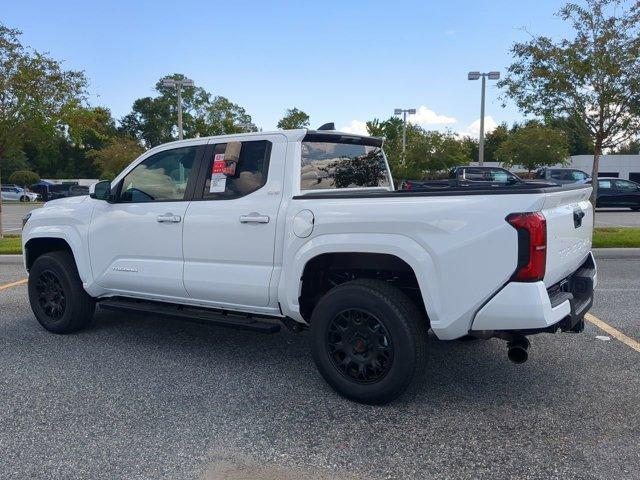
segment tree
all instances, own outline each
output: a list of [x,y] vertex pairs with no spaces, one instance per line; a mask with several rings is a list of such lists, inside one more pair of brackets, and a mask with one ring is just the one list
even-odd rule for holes
[[636,155],[640,154],[640,139],[634,139],[625,144],[619,146],[616,150],[612,151],[613,154]]
[[[502,143],[508,139],[511,133],[507,124],[506,123],[502,123],[486,135],[485,139],[484,162],[497,162],[496,153]],[[471,158],[477,158],[477,155],[476,155]],[[513,126],[517,129],[517,125]]]
[[567,136],[569,143],[569,155],[581,155],[588,154],[593,155],[594,151],[594,144],[590,135],[586,133],[588,130],[582,118],[578,117],[557,117],[545,118],[544,123],[546,126],[562,130]]
[[[366,122],[366,124],[369,135],[384,138],[384,150],[394,178],[416,178],[415,175],[418,175],[417,169],[407,161],[408,157],[403,161],[402,154],[403,121],[400,117],[393,116],[386,120],[382,121],[376,119]],[[406,132],[407,138],[407,153],[412,147],[425,132],[421,127],[408,123]]]
[[136,140],[120,137],[112,140],[110,144],[99,150],[95,150],[89,153],[88,157],[94,161],[96,167],[100,172],[100,178],[111,180],[117,176],[120,172],[136,158],[145,151]]
[[410,166],[411,178],[420,179],[448,172],[452,167],[463,165],[467,165],[471,159],[468,148],[456,135],[451,132],[423,131],[421,136],[415,139],[410,149],[407,150],[406,159],[406,163]]
[[529,172],[542,166],[549,166],[566,163],[569,155],[568,141],[565,133],[558,129],[549,128],[537,122],[530,122],[513,132],[500,146],[496,152],[496,156],[503,165],[508,167],[519,166],[525,167]]
[[[60,121],[66,113],[84,102],[86,95],[86,79],[83,72],[63,69],[60,62],[44,54],[23,46],[20,41],[21,31],[7,27],[0,23],[0,183],[2,175],[28,166],[25,144],[27,139],[37,138],[52,142],[51,137],[42,132],[52,132],[59,134]],[[2,209],[0,199],[0,237],[2,237],[1,217]]]
[[[611,148],[624,143],[640,134],[640,2],[636,1],[624,9],[620,0],[586,0],[586,7],[569,2],[559,12],[560,18],[569,23],[573,31],[570,38],[555,41],[546,36],[534,36],[528,41],[514,44],[511,50],[516,61],[508,68],[508,75],[499,84],[525,113],[543,117],[564,116],[584,119],[582,130],[593,140],[594,152],[592,176],[597,179],[600,157],[604,149]],[[594,182],[591,200],[594,205],[597,194],[597,182]]]
[[[251,119],[244,109],[221,96],[213,96],[201,87],[185,87],[182,94],[183,128],[185,138],[233,133],[239,133],[257,130]],[[174,87],[164,87],[161,79],[156,84],[155,88],[158,93],[157,97],[146,97],[135,100],[132,111],[120,120],[120,131],[126,135],[139,140],[147,147],[151,147],[177,139],[177,94]],[[172,78],[177,80],[186,78],[181,74],[174,74],[164,78]]]
[[20,170],[13,173],[9,176],[9,183],[15,184],[24,187],[37,183],[41,180],[38,174],[32,171],[26,170]]
[[287,109],[284,117],[278,121],[277,126],[278,129],[294,129],[305,128],[310,125],[310,119],[309,115],[295,107],[291,109]]

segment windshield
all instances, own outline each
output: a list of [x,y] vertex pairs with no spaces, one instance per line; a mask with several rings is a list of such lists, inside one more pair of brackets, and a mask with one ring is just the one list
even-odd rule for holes
[[381,146],[360,144],[352,141],[347,143],[320,141],[302,141],[301,177],[300,184],[301,190],[384,187],[390,187],[390,181],[385,159]]

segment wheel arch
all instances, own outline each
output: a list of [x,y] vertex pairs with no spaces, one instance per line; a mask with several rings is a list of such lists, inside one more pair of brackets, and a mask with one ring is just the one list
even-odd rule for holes
[[359,268],[366,265],[369,270],[379,270],[392,271],[397,268],[410,274],[414,278],[419,290],[419,307],[432,320],[437,311],[437,285],[435,281],[435,266],[431,256],[423,247],[409,237],[392,234],[359,234],[337,235],[323,235],[315,237],[301,246],[294,255],[287,255],[284,260],[285,280],[279,287],[279,297],[286,300],[280,304],[283,313],[301,322],[307,322],[308,306],[300,303],[305,289],[305,280],[309,279],[308,272],[320,264],[326,264],[327,261],[334,262],[348,261],[351,267]]
[[26,270],[29,271],[37,258],[44,254],[55,251],[68,251],[72,256],[76,265],[80,278],[84,285],[92,281],[92,277],[88,257],[84,250],[83,244],[76,232],[57,231],[59,232],[41,232],[35,235],[31,235],[23,242],[24,262]]

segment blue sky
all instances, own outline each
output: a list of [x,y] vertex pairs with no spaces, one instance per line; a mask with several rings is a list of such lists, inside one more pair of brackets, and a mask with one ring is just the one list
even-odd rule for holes
[[[320,1],[314,2],[220,1],[102,1],[98,6],[86,1],[1,1],[0,22],[23,31],[23,42],[66,62],[65,67],[85,70],[90,82],[91,104],[108,106],[117,119],[128,113],[135,98],[152,95],[154,83],[165,74],[182,72],[213,94],[223,95],[246,108],[256,124],[266,130],[273,129],[286,108],[295,106],[309,113],[313,127],[332,120],[337,126],[357,130],[366,119],[390,117],[395,107],[423,107],[416,121],[426,127],[475,134],[479,115],[480,82],[466,81],[468,70],[504,70],[510,62],[509,48],[513,42],[528,38],[521,26],[534,33],[558,36],[566,33],[566,26],[554,15],[564,1],[475,0],[423,1]],[[494,86],[488,87],[487,114],[496,123],[522,119],[514,105],[502,108]]]

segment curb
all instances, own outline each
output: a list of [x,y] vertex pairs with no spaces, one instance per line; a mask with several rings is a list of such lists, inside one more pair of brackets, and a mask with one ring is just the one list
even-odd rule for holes
[[596,259],[621,259],[640,258],[640,248],[593,248],[592,251]]

